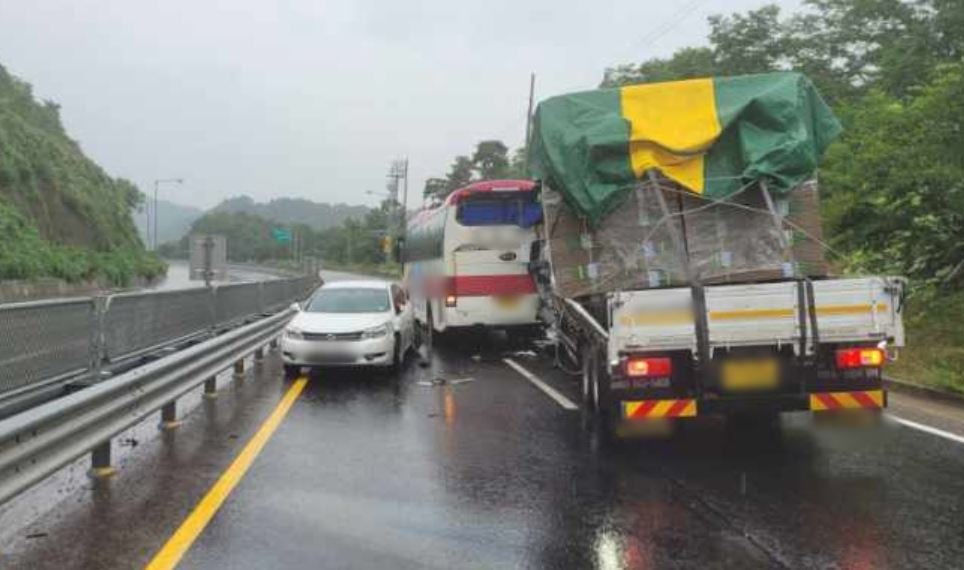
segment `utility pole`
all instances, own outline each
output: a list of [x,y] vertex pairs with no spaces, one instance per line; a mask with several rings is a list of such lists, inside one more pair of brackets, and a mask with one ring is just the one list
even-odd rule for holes
[[146,249],[150,249],[152,244],[151,237],[151,216],[150,205],[151,203],[149,198],[145,197],[144,203],[145,223],[145,241],[144,245]]
[[404,160],[403,177],[403,196],[402,200],[399,224],[400,229],[399,236],[402,240],[406,237],[407,229],[407,210],[408,188],[409,178],[408,174],[409,166],[409,161],[407,157]]
[[[391,227],[388,228],[389,234],[396,238],[400,236],[402,232],[403,223],[407,198],[408,178],[408,158],[393,161],[387,176],[389,180],[387,187],[392,207],[396,210],[391,213]],[[401,205],[398,198],[400,183],[404,179],[404,191]]]
[[525,159],[525,164],[528,164],[529,152],[529,144],[531,133],[531,128],[534,98],[535,74],[533,71],[530,76],[530,84],[527,115],[526,120],[526,129],[524,145],[525,153],[524,155]]

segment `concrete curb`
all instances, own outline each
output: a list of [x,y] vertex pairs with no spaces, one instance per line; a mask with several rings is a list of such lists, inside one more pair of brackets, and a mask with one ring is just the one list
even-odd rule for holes
[[884,387],[892,391],[940,401],[964,407],[964,395],[923,386],[888,377],[884,377],[883,382]]

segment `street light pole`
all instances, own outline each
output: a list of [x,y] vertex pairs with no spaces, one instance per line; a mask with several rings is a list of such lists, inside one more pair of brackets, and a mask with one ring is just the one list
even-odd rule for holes
[[151,207],[150,209],[151,202],[149,198],[145,198],[144,202],[145,224],[145,235],[144,246],[150,250],[152,242],[151,233]]
[[158,246],[158,189],[160,184],[165,183],[170,183],[183,184],[183,178],[168,178],[166,179],[158,179],[154,180],[153,211],[153,240],[151,248],[152,250],[156,251]]
[[153,220],[154,232],[151,245],[151,250],[156,252],[157,248],[157,224],[158,216],[157,212],[158,206],[158,188],[160,181],[155,179],[154,184],[153,207]]

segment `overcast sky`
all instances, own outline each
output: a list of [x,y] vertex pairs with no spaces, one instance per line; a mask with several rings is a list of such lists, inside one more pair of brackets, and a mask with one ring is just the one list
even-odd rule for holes
[[[537,72],[536,98],[597,86],[605,66],[670,54],[677,47],[706,44],[706,15],[757,8],[764,0],[693,0],[663,3],[651,0],[535,1],[505,0],[421,0],[371,2],[339,0],[166,0],[162,2],[123,0],[0,0],[0,64],[34,85],[36,95],[59,102],[68,131],[111,175],[127,177],[147,191],[155,178],[185,177],[184,187],[164,187],[163,196],[179,203],[208,207],[229,196],[247,194],[259,200],[280,196],[300,196],[319,201],[375,204],[378,199],[364,194],[366,190],[383,191],[387,166],[394,157],[408,156],[411,163],[410,206],[416,204],[425,178],[444,174],[453,156],[471,151],[476,141],[498,137],[514,148],[522,142],[529,72]],[[798,8],[800,0],[776,0],[786,11]]]

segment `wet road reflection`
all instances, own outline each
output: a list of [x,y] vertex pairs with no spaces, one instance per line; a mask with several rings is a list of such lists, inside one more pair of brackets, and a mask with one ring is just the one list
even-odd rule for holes
[[[505,338],[464,336],[439,343],[430,365],[421,367],[412,359],[398,376],[370,371],[328,371],[312,374],[305,391],[235,491],[183,560],[182,568],[640,568],[861,568],[956,567],[964,550],[964,451],[944,441],[894,427],[849,435],[815,428],[806,416],[785,417],[780,424],[729,425],[710,417],[693,422],[671,440],[614,442],[605,439],[582,412],[565,410],[500,360],[508,354],[577,402],[575,380],[556,370],[530,346],[511,345]],[[274,354],[254,376],[203,407],[181,431],[161,439],[109,486],[80,499],[84,513],[69,512],[40,527],[51,536],[45,547],[15,549],[18,567],[42,568],[101,567],[136,567],[163,543],[285,390]],[[110,534],[92,530],[110,520]]]

